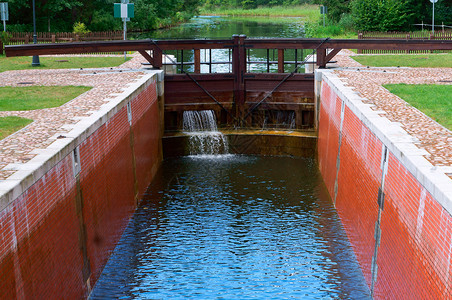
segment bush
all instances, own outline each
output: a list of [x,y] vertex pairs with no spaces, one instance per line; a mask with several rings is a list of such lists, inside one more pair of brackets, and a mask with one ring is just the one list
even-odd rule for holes
[[414,15],[411,4],[408,0],[354,0],[351,4],[351,10],[353,21],[356,26],[356,29],[362,31],[390,31],[407,29],[413,21],[412,18]]
[[351,14],[343,14],[338,24],[339,26],[347,31],[351,31],[354,30],[355,26],[353,18]]
[[77,34],[81,36],[85,35],[86,34],[91,32],[92,31],[88,30],[85,24],[80,22],[76,22],[73,26],[73,33]]
[[323,22],[322,20],[322,24],[320,24],[316,22],[306,22],[304,26],[305,32],[305,37],[310,38],[325,38],[333,36],[337,36],[343,34],[343,30],[340,25],[334,24],[327,24],[324,28],[323,26]]
[[31,24],[8,24],[7,26],[7,30],[10,32],[32,32],[33,30],[33,28]]
[[9,44],[10,40],[12,36],[7,32],[2,31],[0,34],[0,41],[5,45]]

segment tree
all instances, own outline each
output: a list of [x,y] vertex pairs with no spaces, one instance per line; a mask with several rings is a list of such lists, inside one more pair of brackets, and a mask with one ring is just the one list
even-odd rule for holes
[[321,0],[320,3],[321,4],[328,7],[327,8],[328,12],[327,17],[334,22],[339,22],[342,16],[342,15],[346,14],[350,12],[350,10],[349,6],[350,0]]
[[414,9],[410,0],[354,0],[351,3],[351,12],[357,30],[366,31],[387,31],[407,29],[414,21],[415,13]]

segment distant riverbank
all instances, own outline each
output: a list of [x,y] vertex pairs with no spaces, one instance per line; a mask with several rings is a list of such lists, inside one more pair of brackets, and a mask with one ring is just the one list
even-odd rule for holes
[[220,7],[210,8],[200,8],[200,14],[209,16],[228,16],[257,17],[298,17],[302,19],[305,27],[305,36],[309,38],[323,38],[327,37],[336,38],[357,38],[357,34],[353,31],[347,30],[338,24],[329,24],[328,20],[325,27],[323,27],[322,16],[318,5],[307,5],[291,6],[260,7],[253,9],[231,8],[224,8]]
[[231,8],[224,8],[220,7],[212,8],[200,8],[200,14],[205,15],[233,16],[260,16],[283,17],[301,17],[305,18],[310,21],[315,20],[320,18],[320,13],[318,5],[309,5],[305,5],[293,6],[282,6],[264,7],[260,7],[253,9]]

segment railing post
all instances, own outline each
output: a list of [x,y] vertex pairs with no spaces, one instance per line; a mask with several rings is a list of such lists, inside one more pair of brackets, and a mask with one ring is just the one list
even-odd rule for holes
[[54,43],[56,42],[56,38],[54,34],[52,34],[51,37],[51,42]]
[[194,73],[199,74],[200,72],[200,49],[194,49]]
[[318,49],[317,50],[317,66],[320,68],[325,68],[326,66],[326,48],[320,48]]
[[[237,119],[241,120],[245,112],[245,101],[246,97],[245,92],[245,87],[244,76],[246,72],[246,50],[244,46],[244,42],[246,38],[246,35],[233,35],[233,41],[234,45],[232,57],[232,72],[234,76],[234,99],[236,110],[236,115]],[[237,124],[240,126],[243,124]]]
[[[406,40],[409,40],[410,39],[410,35],[408,32],[406,35]],[[410,52],[410,50],[406,50],[406,54],[409,54]]]
[[[363,34],[361,31],[358,35],[358,39],[363,39]],[[362,49],[357,49],[357,53],[360,54],[362,54]]]
[[161,68],[163,64],[163,57],[162,59],[163,54],[160,48],[156,47],[152,50],[152,55],[154,62],[153,67],[158,69],[162,69]]
[[278,49],[278,73],[284,73],[284,49]]

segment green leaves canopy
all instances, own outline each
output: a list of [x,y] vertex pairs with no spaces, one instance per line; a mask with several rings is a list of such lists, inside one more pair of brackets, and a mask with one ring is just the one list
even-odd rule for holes
[[[37,31],[72,31],[73,24],[77,22],[84,23],[90,31],[119,30],[123,29],[121,19],[113,17],[113,4],[121,2],[119,0],[36,0]],[[194,15],[199,5],[200,0],[132,0],[131,3],[135,3],[135,16],[129,24],[129,29],[153,29],[176,22],[186,20]],[[8,30],[13,31],[32,31],[32,1],[16,0],[3,0],[9,3],[10,20],[8,23]]]

